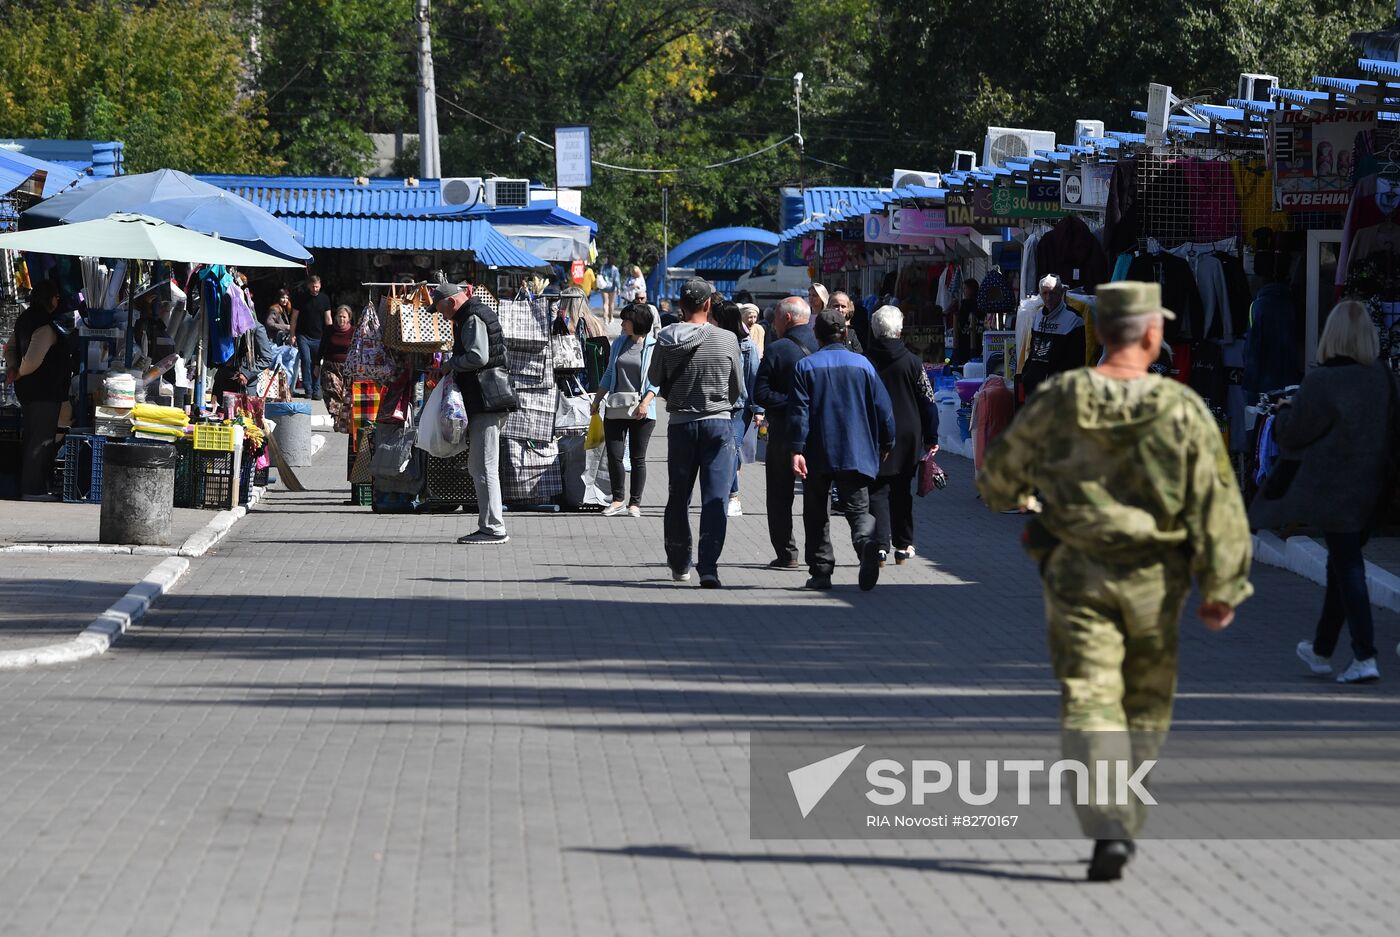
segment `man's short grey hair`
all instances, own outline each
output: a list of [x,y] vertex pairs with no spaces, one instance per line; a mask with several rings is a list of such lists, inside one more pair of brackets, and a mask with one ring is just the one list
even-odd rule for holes
[[788,297],[779,302],[775,312],[775,317],[784,315],[788,315],[794,322],[799,324],[809,320],[811,313],[810,306],[806,300],[800,297]]
[[876,338],[898,338],[902,333],[904,317],[902,312],[898,307],[891,305],[883,305],[876,310],[872,317],[871,324],[872,335]]
[[1147,314],[1111,319],[1105,322],[1097,324],[1097,335],[1107,348],[1115,349],[1133,345],[1141,341],[1153,324],[1161,324],[1164,318],[1158,313],[1147,313]]

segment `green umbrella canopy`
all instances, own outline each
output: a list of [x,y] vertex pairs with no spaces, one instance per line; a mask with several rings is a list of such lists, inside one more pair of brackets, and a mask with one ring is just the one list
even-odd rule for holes
[[187,230],[146,215],[117,212],[100,219],[35,230],[0,235],[0,249],[27,251],[57,255],[229,265],[247,268],[270,267],[301,268],[303,263],[260,252],[210,236]]

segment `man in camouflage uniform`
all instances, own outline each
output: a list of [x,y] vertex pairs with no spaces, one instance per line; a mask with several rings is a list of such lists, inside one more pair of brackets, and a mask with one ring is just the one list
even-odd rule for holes
[[[1026,548],[1041,566],[1053,668],[1061,686],[1065,756],[1093,765],[1095,759],[1124,759],[1133,767],[1154,758],[1170,722],[1177,667],[1178,625],[1194,574],[1204,598],[1198,614],[1210,631],[1222,630],[1232,622],[1235,607],[1250,595],[1251,540],[1243,504],[1218,427],[1197,394],[1184,385],[1148,373],[1162,346],[1163,319],[1175,316],[1161,306],[1160,287],[1154,283],[1120,282],[1099,287],[1095,327],[1107,350],[1101,365],[1063,373],[1045,382],[987,454],[977,485],[990,509],[1037,512],[1026,528]],[[1132,839],[1143,823],[1144,805],[1077,807],[1082,828],[1096,841],[1089,879],[1116,880],[1135,851]]]

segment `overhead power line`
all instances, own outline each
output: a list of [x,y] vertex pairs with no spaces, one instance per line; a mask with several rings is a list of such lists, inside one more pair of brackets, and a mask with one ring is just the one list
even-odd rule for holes
[[[592,165],[611,170],[631,173],[655,175],[676,174],[711,170],[739,163],[762,155],[798,139],[798,134],[791,134],[783,139],[754,151],[739,156],[700,166],[660,168],[629,167],[591,159]],[[514,136],[517,142],[528,140],[553,151],[554,145],[524,130],[513,131],[477,113],[438,93],[437,98],[449,106],[503,133]]]

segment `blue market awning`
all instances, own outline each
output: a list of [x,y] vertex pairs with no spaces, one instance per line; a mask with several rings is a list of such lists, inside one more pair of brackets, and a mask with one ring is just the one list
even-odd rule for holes
[[448,220],[433,218],[380,218],[291,215],[281,219],[303,235],[307,248],[376,251],[435,251],[472,253],[478,263],[497,267],[531,269],[547,267],[548,263],[518,248],[485,220]]
[[0,148],[0,194],[6,194],[23,185],[39,172],[46,173],[40,195],[46,198],[52,196],[77,183],[85,177],[80,173],[61,165],[29,156],[17,151]]

